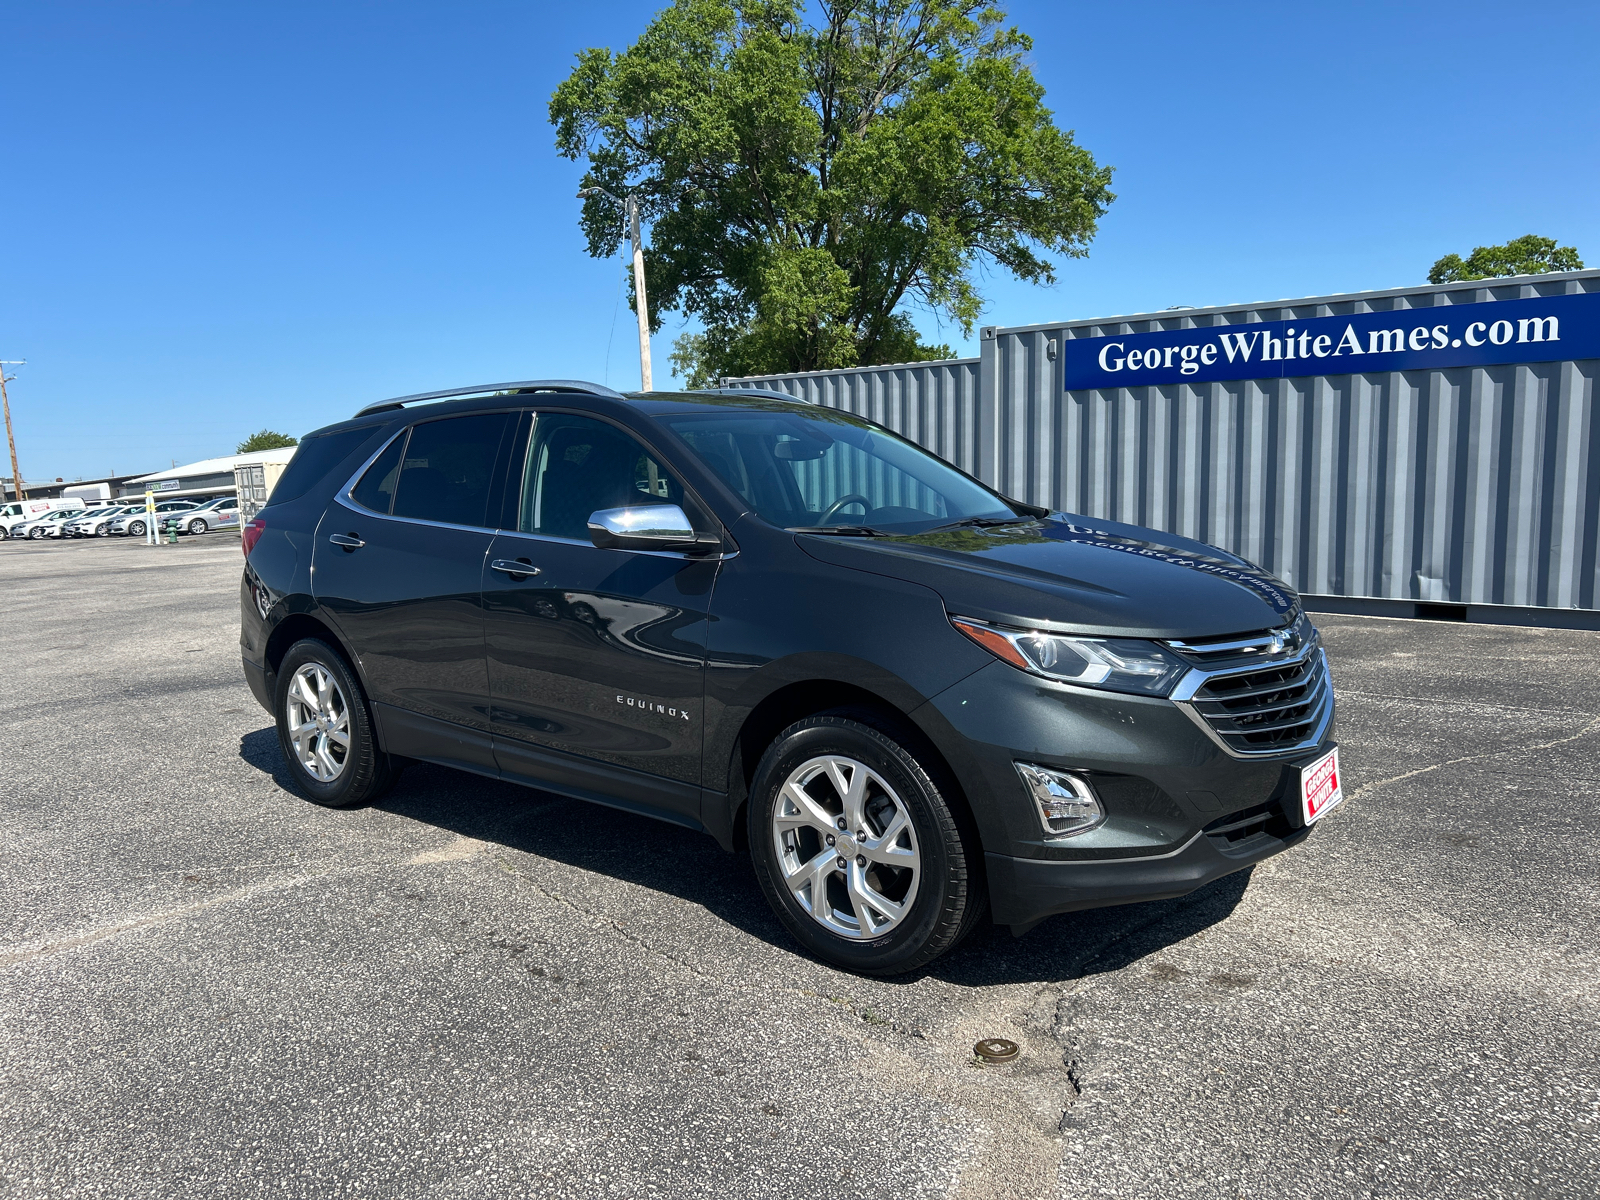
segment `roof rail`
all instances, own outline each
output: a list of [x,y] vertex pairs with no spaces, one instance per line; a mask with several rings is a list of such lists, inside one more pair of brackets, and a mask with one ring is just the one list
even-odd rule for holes
[[797,403],[810,403],[801,397],[770,388],[743,388],[727,386],[720,386],[711,388],[696,389],[698,394],[736,396],[760,397],[784,400]]
[[550,379],[478,385],[409,395],[381,401],[365,406],[356,413],[355,418],[379,412],[402,409],[410,404],[480,395],[508,394],[513,395],[540,393],[572,393],[587,394],[617,399],[626,399],[622,394],[604,386],[579,380]]

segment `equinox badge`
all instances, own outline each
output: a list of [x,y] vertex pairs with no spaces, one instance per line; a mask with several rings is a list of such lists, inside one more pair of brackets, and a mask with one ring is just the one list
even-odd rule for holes
[[616,703],[659,713],[673,717],[679,717],[686,721],[690,720],[690,715],[686,708],[671,707],[654,702],[618,694],[616,698]]

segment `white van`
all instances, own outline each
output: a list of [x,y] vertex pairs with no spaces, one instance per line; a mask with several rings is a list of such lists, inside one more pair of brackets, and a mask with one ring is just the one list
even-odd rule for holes
[[0,536],[10,537],[12,527],[27,521],[35,520],[47,513],[58,509],[84,510],[88,507],[81,497],[72,496],[52,499],[34,499],[9,502],[0,507]]

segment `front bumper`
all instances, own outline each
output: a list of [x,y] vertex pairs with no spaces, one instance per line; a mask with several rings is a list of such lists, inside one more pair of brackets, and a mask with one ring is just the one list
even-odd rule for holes
[[[1334,727],[1331,714],[1317,745],[1294,754],[1243,758],[1232,755],[1171,700],[1095,691],[1053,683],[996,661],[932,699],[918,715],[963,785],[985,852],[991,906],[996,922],[1024,929],[1049,915],[1081,909],[1180,896],[1304,840],[1299,801],[1300,770],[1333,745]],[[1035,805],[1016,773],[1018,761],[1071,771],[1090,780],[1107,812],[1104,825],[1074,838],[1046,837]]]
[[994,920],[1020,934],[1048,916],[1086,909],[1181,897],[1231,873],[1243,870],[1306,839],[1311,828],[1302,826],[1278,837],[1263,833],[1225,851],[1218,846],[1213,835],[1201,832],[1177,850],[1159,856],[1111,860],[1056,861],[1022,858],[990,853],[985,855]]

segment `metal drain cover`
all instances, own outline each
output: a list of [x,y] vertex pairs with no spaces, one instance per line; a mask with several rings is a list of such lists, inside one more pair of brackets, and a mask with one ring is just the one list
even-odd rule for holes
[[997,1063],[1011,1062],[1019,1055],[1019,1047],[1015,1042],[1005,1039],[991,1038],[978,1041],[974,1047],[974,1055],[984,1062]]

